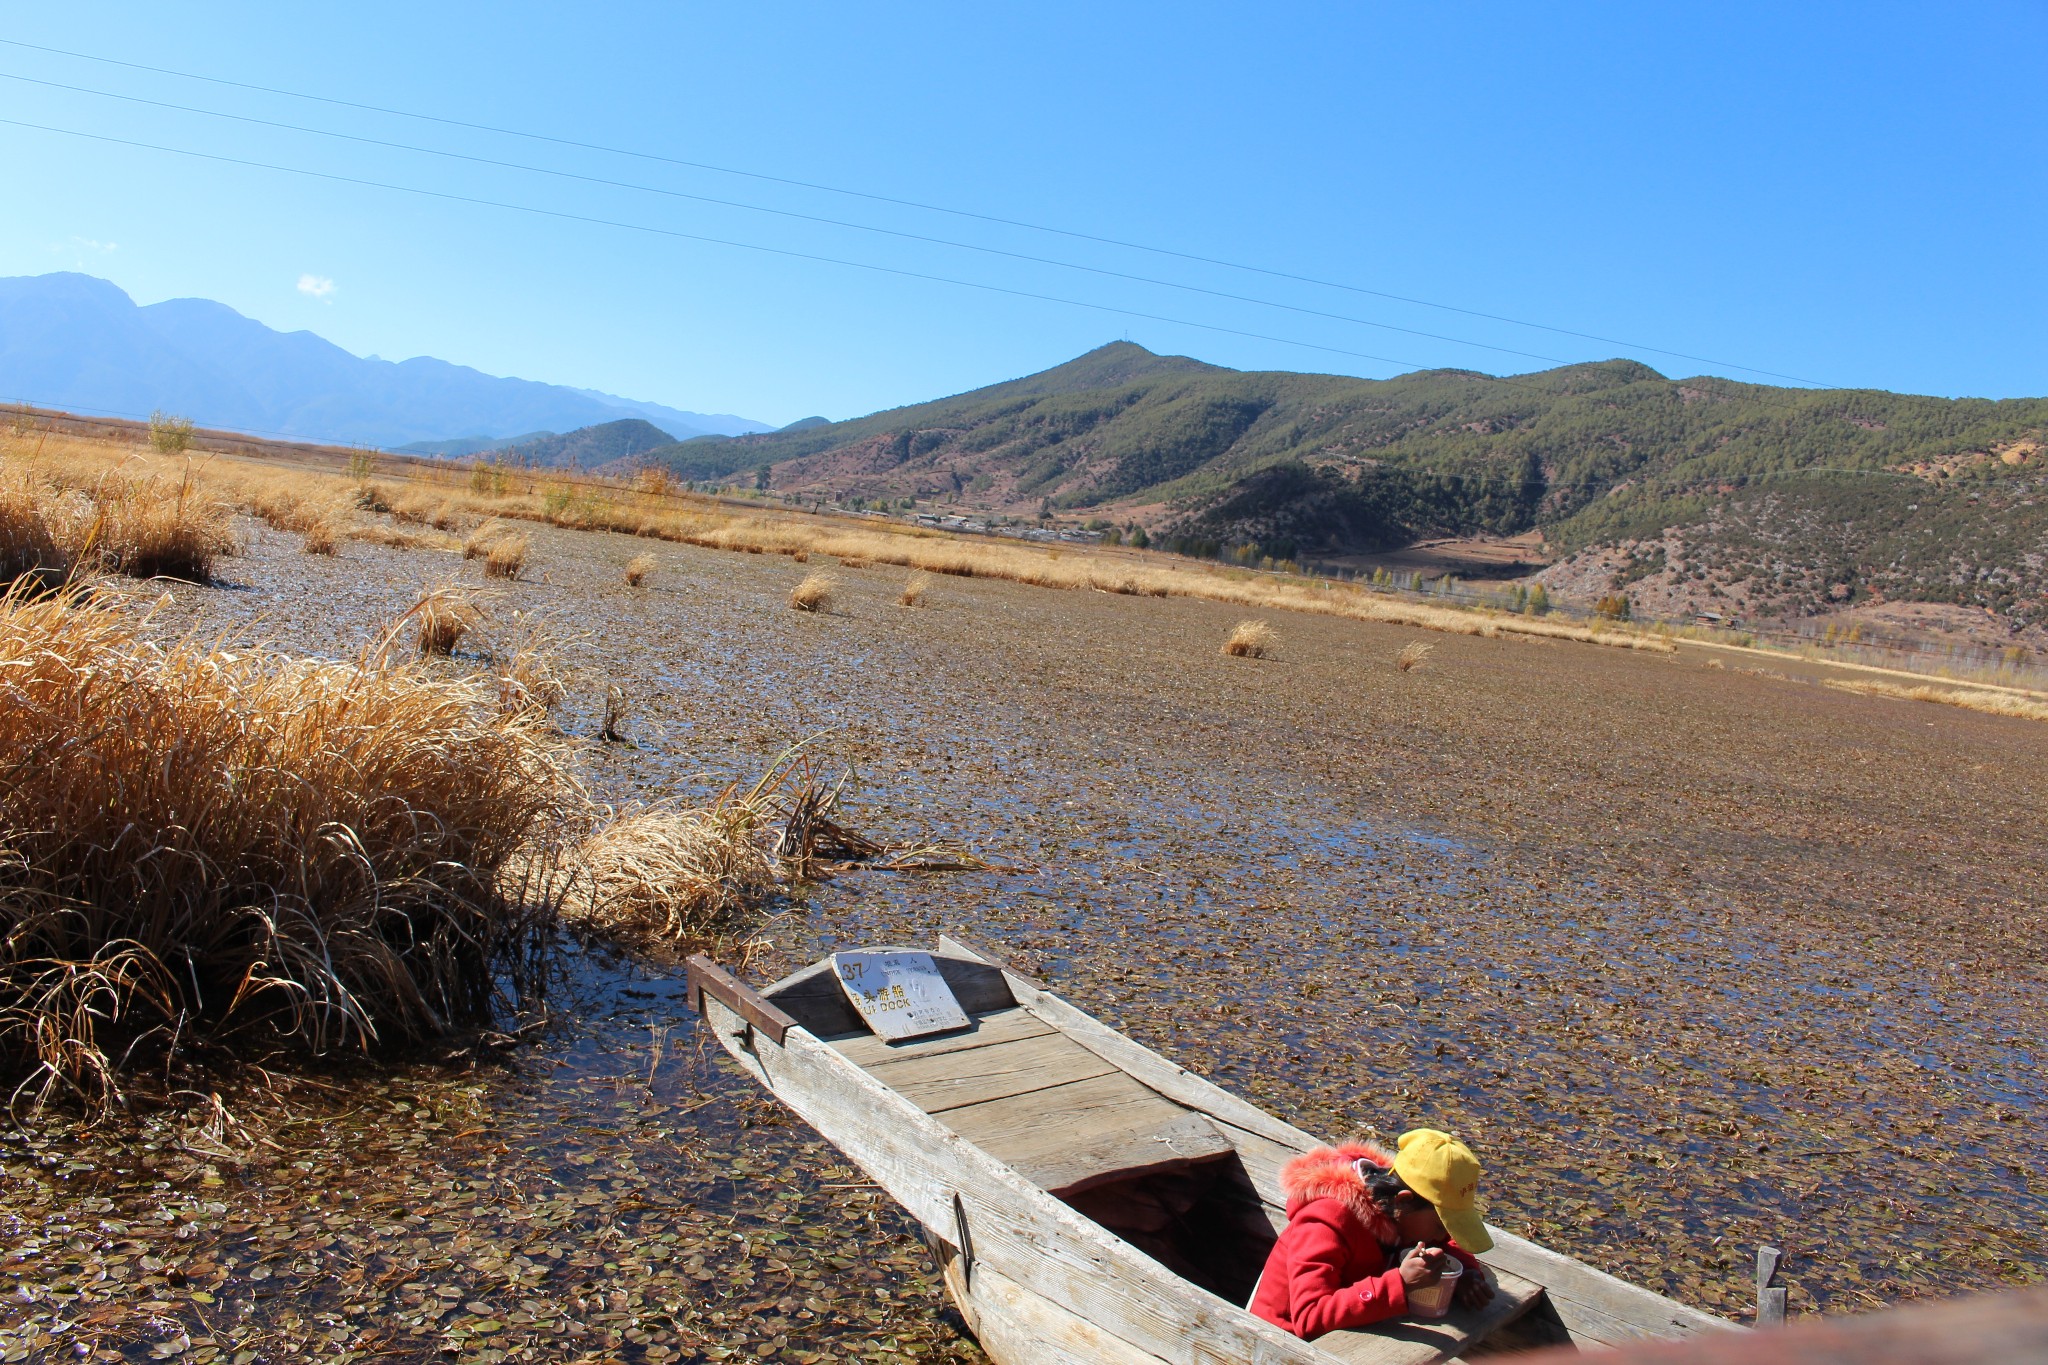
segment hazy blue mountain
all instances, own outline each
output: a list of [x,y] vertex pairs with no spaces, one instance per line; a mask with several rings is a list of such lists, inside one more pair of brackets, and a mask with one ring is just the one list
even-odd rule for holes
[[396,362],[359,357],[307,331],[280,333],[212,300],[176,299],[140,308],[117,286],[92,276],[70,273],[0,279],[0,400],[123,416],[146,416],[158,408],[190,416],[202,425],[302,438],[386,447],[472,438],[530,438],[633,418],[651,420],[674,439],[771,430],[768,425],[722,414],[697,414],[581,389],[489,375],[427,356]]

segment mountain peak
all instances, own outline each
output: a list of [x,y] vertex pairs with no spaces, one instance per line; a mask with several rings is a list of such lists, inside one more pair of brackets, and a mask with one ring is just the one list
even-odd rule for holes
[[1034,374],[978,391],[991,396],[1052,394],[1115,387],[1142,379],[1179,375],[1219,375],[1234,371],[1186,357],[1159,355],[1136,343],[1120,340],[1102,345],[1069,361]]

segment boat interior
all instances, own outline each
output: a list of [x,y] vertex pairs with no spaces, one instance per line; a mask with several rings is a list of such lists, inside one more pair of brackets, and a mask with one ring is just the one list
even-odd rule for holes
[[[1277,1191],[1277,1168],[1293,1152],[1167,1097],[1017,1001],[1002,970],[984,963],[935,953],[935,962],[970,1021],[966,1029],[887,1043],[872,1032],[843,992],[828,960],[795,973],[762,993],[815,1036],[954,1131],[1188,1281],[1235,1305],[1247,1306],[1285,1216]],[[1490,1311],[1487,1327],[1503,1344],[1513,1336],[1492,1329],[1542,1297],[1540,1288],[1512,1278],[1518,1302]],[[1364,1334],[1343,1332],[1318,1340],[1332,1354],[1348,1356],[1340,1339]],[[1540,1331],[1537,1341],[1562,1342],[1562,1327]]]

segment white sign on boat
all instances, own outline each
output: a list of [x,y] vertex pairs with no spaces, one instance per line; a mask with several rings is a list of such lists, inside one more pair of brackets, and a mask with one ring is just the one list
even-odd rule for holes
[[850,1002],[878,1037],[892,1041],[968,1027],[969,1020],[929,953],[912,951],[854,951],[833,954],[833,968]]

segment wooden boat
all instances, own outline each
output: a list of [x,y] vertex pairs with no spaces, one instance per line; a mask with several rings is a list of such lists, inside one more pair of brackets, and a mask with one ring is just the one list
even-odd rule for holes
[[986,952],[943,936],[932,958],[970,1021],[967,1028],[892,1044],[875,1035],[847,998],[828,958],[757,993],[705,957],[690,959],[690,1002],[741,1066],[870,1175],[921,1224],[959,1311],[998,1365],[1080,1362],[1193,1365],[1421,1365],[1470,1353],[1572,1343],[1599,1347],[1732,1326],[1499,1229],[1485,1258],[1500,1290],[1488,1307],[1435,1320],[1407,1319],[1303,1341],[1245,1311],[1268,1251],[1285,1221],[1280,1166],[1319,1140],[1108,1028]]

